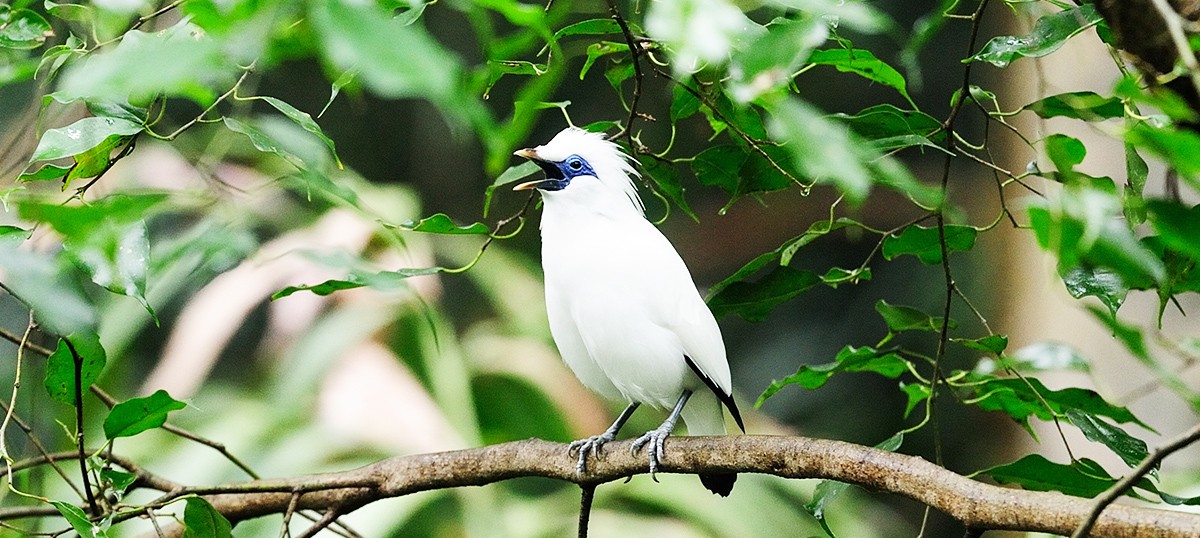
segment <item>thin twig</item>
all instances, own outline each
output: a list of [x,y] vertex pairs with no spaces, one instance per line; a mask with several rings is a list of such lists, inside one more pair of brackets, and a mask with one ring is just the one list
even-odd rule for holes
[[588,534],[588,528],[595,492],[597,485],[592,483],[580,485],[581,493],[580,511],[578,519],[578,530],[577,534],[578,538],[587,538]]
[[330,509],[324,513],[323,517],[295,538],[310,538],[333,523],[341,514],[340,510],[336,507]]
[[1185,32],[1179,15],[1166,0],[1150,0],[1162,18],[1165,24],[1172,41],[1176,48],[1184,65],[1188,70],[1188,76],[1196,93],[1200,96],[1200,64],[1190,44],[1189,39]]
[[637,108],[641,95],[644,76],[640,64],[641,46],[630,29],[627,22],[618,10],[615,0],[608,0],[608,5],[611,17],[615,20],[622,31],[630,51],[631,60],[634,70],[634,86],[629,108],[629,116],[619,132],[611,137],[615,139],[624,135],[627,139],[630,151],[638,152],[634,143],[633,132],[633,122],[638,117]]
[[1071,538],[1082,538],[1088,536],[1102,513],[1111,503],[1127,492],[1139,481],[1169,455],[1188,446],[1200,438],[1200,424],[1175,438],[1156,450],[1144,460],[1131,472],[1111,487],[1101,496],[1096,499],[1095,506],[1085,519],[1072,534]]

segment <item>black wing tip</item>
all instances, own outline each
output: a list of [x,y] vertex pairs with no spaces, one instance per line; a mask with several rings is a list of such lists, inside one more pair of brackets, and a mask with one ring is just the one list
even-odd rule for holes
[[[685,361],[688,366],[717,397],[722,404],[727,408],[743,434],[746,430],[740,412],[731,394],[726,394],[721,388],[716,385],[714,381],[704,374],[689,356],[684,355]],[[732,481],[730,481],[730,487],[732,487]]]
[[737,476],[735,473],[715,473],[711,474],[700,474],[698,475],[704,487],[713,493],[722,497],[728,497],[733,489]]

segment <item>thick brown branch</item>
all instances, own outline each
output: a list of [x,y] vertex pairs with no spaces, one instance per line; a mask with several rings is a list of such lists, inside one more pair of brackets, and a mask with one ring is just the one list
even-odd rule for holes
[[[945,512],[972,529],[1003,529],[1069,534],[1091,511],[1094,501],[1055,493],[1008,489],[971,480],[920,458],[837,441],[798,437],[738,436],[734,437],[674,437],[668,440],[660,472],[676,473],[755,472],[790,478],[825,478],[856,484],[869,489],[901,494]],[[343,514],[377,500],[429,490],[467,486],[480,486],[516,477],[539,476],[588,485],[614,481],[647,472],[643,454],[631,455],[628,441],[609,444],[604,457],[591,463],[587,475],[575,474],[575,459],[567,453],[567,445],[538,440],[526,440],[474,449],[393,458],[347,472],[248,482],[223,488],[225,492],[204,496],[232,522],[299,509],[331,509]],[[1115,505],[1106,509],[1093,529],[1093,536],[1136,537],[1188,537],[1200,535],[1200,516],[1149,508]],[[295,501],[295,491],[306,491]],[[254,492],[233,493],[240,489]]]

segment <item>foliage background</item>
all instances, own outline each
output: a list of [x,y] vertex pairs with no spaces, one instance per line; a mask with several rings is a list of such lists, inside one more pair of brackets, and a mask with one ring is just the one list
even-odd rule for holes
[[[847,345],[869,350],[843,376],[845,361],[819,390],[784,385],[750,418],[750,433],[791,432],[873,445],[921,423],[924,393],[935,357],[948,378],[932,424],[907,432],[900,449],[968,473],[1044,453],[1061,490],[1092,496],[1107,483],[1085,459],[1120,477],[1158,437],[1124,413],[1169,436],[1195,422],[1195,329],[1196,285],[1195,134],[1177,127],[1195,119],[1186,102],[1154,91],[1107,46],[1109,32],[1090,3],[996,2],[981,8],[979,39],[971,48],[972,18],[976,4],[685,1],[618,4],[636,33],[660,40],[639,59],[644,75],[636,91],[628,47],[603,2],[443,2],[428,4],[253,1],[150,3],[108,1],[83,6],[14,2],[3,14],[0,113],[5,201],[3,326],[19,340],[33,309],[40,324],[31,342],[56,350],[59,336],[97,334],[107,360],[95,383],[121,401],[163,389],[189,407],[171,412],[171,422],[220,442],[262,477],[351,468],[389,455],[446,450],[531,437],[567,441],[603,430],[616,408],[581,389],[557,359],[542,309],[534,209],[520,233],[490,242],[479,228],[405,224],[444,212],[458,223],[495,223],[526,203],[507,189],[511,150],[544,142],[570,121],[619,131],[634,93],[640,95],[631,139],[674,163],[647,169],[646,205],[681,252],[702,289],[724,287],[711,298],[722,318],[739,401],[748,407],[776,379],[807,383]],[[599,489],[593,533],[736,536],[822,534],[812,485],[746,475],[731,499],[715,499],[688,477],[641,478]],[[577,488],[525,478],[480,489],[430,492],[377,503],[342,519],[363,535],[559,536],[575,529]],[[246,479],[246,473],[216,451],[156,428],[113,442],[113,451],[180,483],[202,485]],[[908,500],[849,490],[826,510],[828,529],[842,536],[960,533],[955,523]],[[55,363],[24,351],[14,410],[52,450],[75,447],[75,403],[68,392],[54,402],[40,385]],[[45,506],[15,491],[86,505],[45,466],[18,476],[1,498],[5,507]],[[881,238],[944,218],[965,239],[947,267],[969,305],[947,287],[936,233],[886,245]],[[830,218],[831,210],[858,223],[818,237],[781,265],[775,258],[729,282],[744,264]],[[1012,370],[1036,376],[1050,388],[1093,387],[1116,406],[1068,406],[1046,391],[1031,397]],[[1198,494],[1195,468],[1181,455],[1164,469],[1157,484],[1184,500]],[[963,63],[994,36],[1041,36],[972,62],[968,83],[993,92],[961,92]],[[83,422],[89,448],[99,450],[108,409],[88,395]],[[65,128],[86,117],[113,118],[90,144],[73,144]],[[942,307],[953,297],[954,336],[974,344],[939,347]],[[28,435],[7,426],[5,456],[37,457]],[[1047,96],[1093,90],[1051,112],[1019,109]],[[881,104],[925,114],[884,114],[882,126],[846,118]],[[239,523],[237,535],[279,535],[279,517]],[[1082,267],[1085,296],[1082,302],[1068,297],[1061,275]],[[67,528],[62,518],[13,521],[17,528],[52,532]],[[730,39],[692,79],[686,67],[723,36]],[[993,474],[1034,489],[1030,467]],[[114,536],[135,535],[151,527],[137,519],[111,528]],[[11,387],[19,350],[13,344],[0,378]],[[1138,172],[1138,152],[1177,167],[1171,180],[1158,160]],[[662,417],[642,411],[628,429],[652,428]],[[934,203],[944,173],[950,202],[943,214]],[[698,88],[714,106],[688,99],[679,82]],[[1036,33],[1042,19],[1067,25],[1065,31]],[[1091,442],[1072,424],[1097,419]],[[762,164],[766,150],[796,181]],[[402,269],[471,267],[415,276]],[[324,295],[284,288],[325,283]],[[127,504],[150,502],[151,492],[133,491]],[[1040,229],[1028,229],[1039,206],[1047,216]],[[958,141],[938,126],[952,116]],[[756,24],[735,28],[733,9]],[[1122,301],[1118,323],[1105,312]]]

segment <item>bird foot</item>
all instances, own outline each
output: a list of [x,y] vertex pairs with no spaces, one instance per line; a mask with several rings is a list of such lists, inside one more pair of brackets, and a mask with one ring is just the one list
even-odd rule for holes
[[660,428],[653,430],[647,432],[632,442],[631,448],[631,452],[635,454],[644,446],[648,446],[647,450],[649,458],[649,468],[652,479],[657,482],[655,475],[658,469],[659,461],[665,456],[664,446],[664,442],[671,432],[669,428],[660,427]]
[[583,474],[586,470],[586,460],[590,452],[594,457],[601,458],[603,445],[615,439],[615,434],[611,432],[605,432],[605,433],[570,443],[568,453],[572,455],[578,454],[578,460],[576,468],[577,474]]

